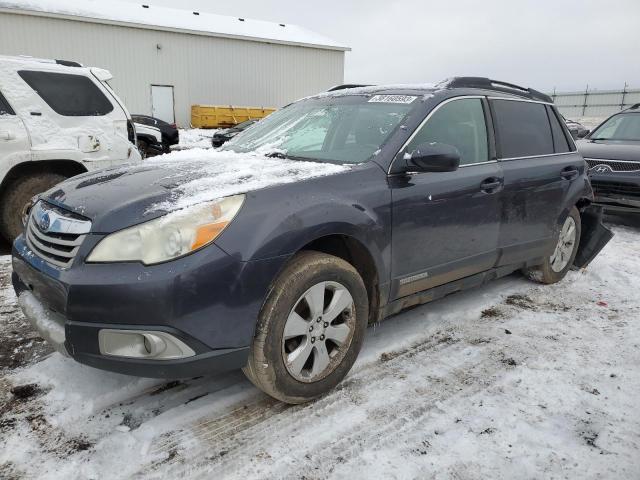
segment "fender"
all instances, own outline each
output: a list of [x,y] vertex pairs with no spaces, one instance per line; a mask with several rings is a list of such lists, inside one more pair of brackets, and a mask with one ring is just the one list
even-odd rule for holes
[[[304,181],[294,185],[282,185],[248,193],[240,213],[215,243],[231,256],[247,262],[281,257],[285,260],[314,240],[331,235],[342,235],[354,238],[366,248],[374,260],[380,282],[385,283],[389,281],[391,244],[391,195],[384,172],[375,164],[364,164],[344,173]],[[288,201],[282,202],[282,195],[287,195]],[[274,210],[273,205],[279,205],[279,210]],[[323,193],[309,195],[310,191]]]
[[26,150],[14,152],[6,156],[3,156],[0,162],[0,185],[3,185],[12,170],[18,165],[30,162],[32,158],[31,156],[31,152]]

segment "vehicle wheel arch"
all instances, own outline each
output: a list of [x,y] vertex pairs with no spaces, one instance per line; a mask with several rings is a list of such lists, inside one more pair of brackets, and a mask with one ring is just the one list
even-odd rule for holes
[[299,249],[295,254],[305,251],[315,251],[335,256],[344,260],[353,266],[358,272],[362,278],[366,288],[369,299],[369,324],[378,320],[377,312],[379,311],[381,304],[380,275],[379,268],[375,258],[371,251],[366,247],[364,243],[353,236],[344,234],[329,234],[312,240],[308,242]]
[[58,160],[28,161],[15,164],[5,175],[0,184],[0,196],[7,187],[14,181],[24,175],[38,173],[54,173],[63,175],[67,177],[71,177],[88,172],[87,168],[81,163],[73,160],[63,159]]

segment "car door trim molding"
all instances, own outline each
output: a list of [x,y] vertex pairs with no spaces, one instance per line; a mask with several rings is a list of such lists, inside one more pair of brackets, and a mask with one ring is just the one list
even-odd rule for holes
[[557,156],[568,155],[575,155],[579,153],[575,151],[570,151],[572,152],[563,152],[547,154],[533,155],[526,156],[514,157],[499,158],[498,161],[507,161],[525,159],[537,158]]
[[[460,96],[452,97],[443,101],[431,110],[400,148],[393,157],[393,159],[387,171],[387,175],[392,175],[391,170],[399,155],[414,138],[430,118],[443,106],[454,101],[464,99],[483,99],[487,97],[483,95],[464,95]],[[476,164],[482,164],[489,163],[489,161],[485,162],[480,162]],[[469,164],[465,166],[470,166],[473,164]],[[459,166],[463,168],[463,165]]]

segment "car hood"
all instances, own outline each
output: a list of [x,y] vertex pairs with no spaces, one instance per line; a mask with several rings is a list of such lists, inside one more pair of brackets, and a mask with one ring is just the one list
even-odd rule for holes
[[587,140],[589,139],[576,142],[579,151],[585,158],[604,159],[630,161],[640,161],[640,142],[605,141],[599,140]]
[[48,202],[86,217],[92,221],[92,231],[98,233],[108,233],[158,217],[170,212],[228,196],[301,181],[312,178],[340,173],[349,170],[349,166],[324,163],[273,158],[256,153],[239,154],[234,152],[197,149],[158,157],[141,165],[129,165],[81,175],[62,183],[40,196]]

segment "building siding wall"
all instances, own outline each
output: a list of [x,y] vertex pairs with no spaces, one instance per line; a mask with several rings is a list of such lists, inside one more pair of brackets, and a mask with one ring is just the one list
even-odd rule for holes
[[114,77],[110,84],[132,113],[151,114],[151,85],[173,85],[174,91],[176,120],[180,126],[188,126],[190,121],[190,105],[195,104],[218,104],[244,106],[280,107],[299,98],[319,92],[333,85],[344,83],[344,52],[340,51],[198,35],[9,13],[0,13],[0,55],[26,55],[45,58],[60,58],[110,70]]

